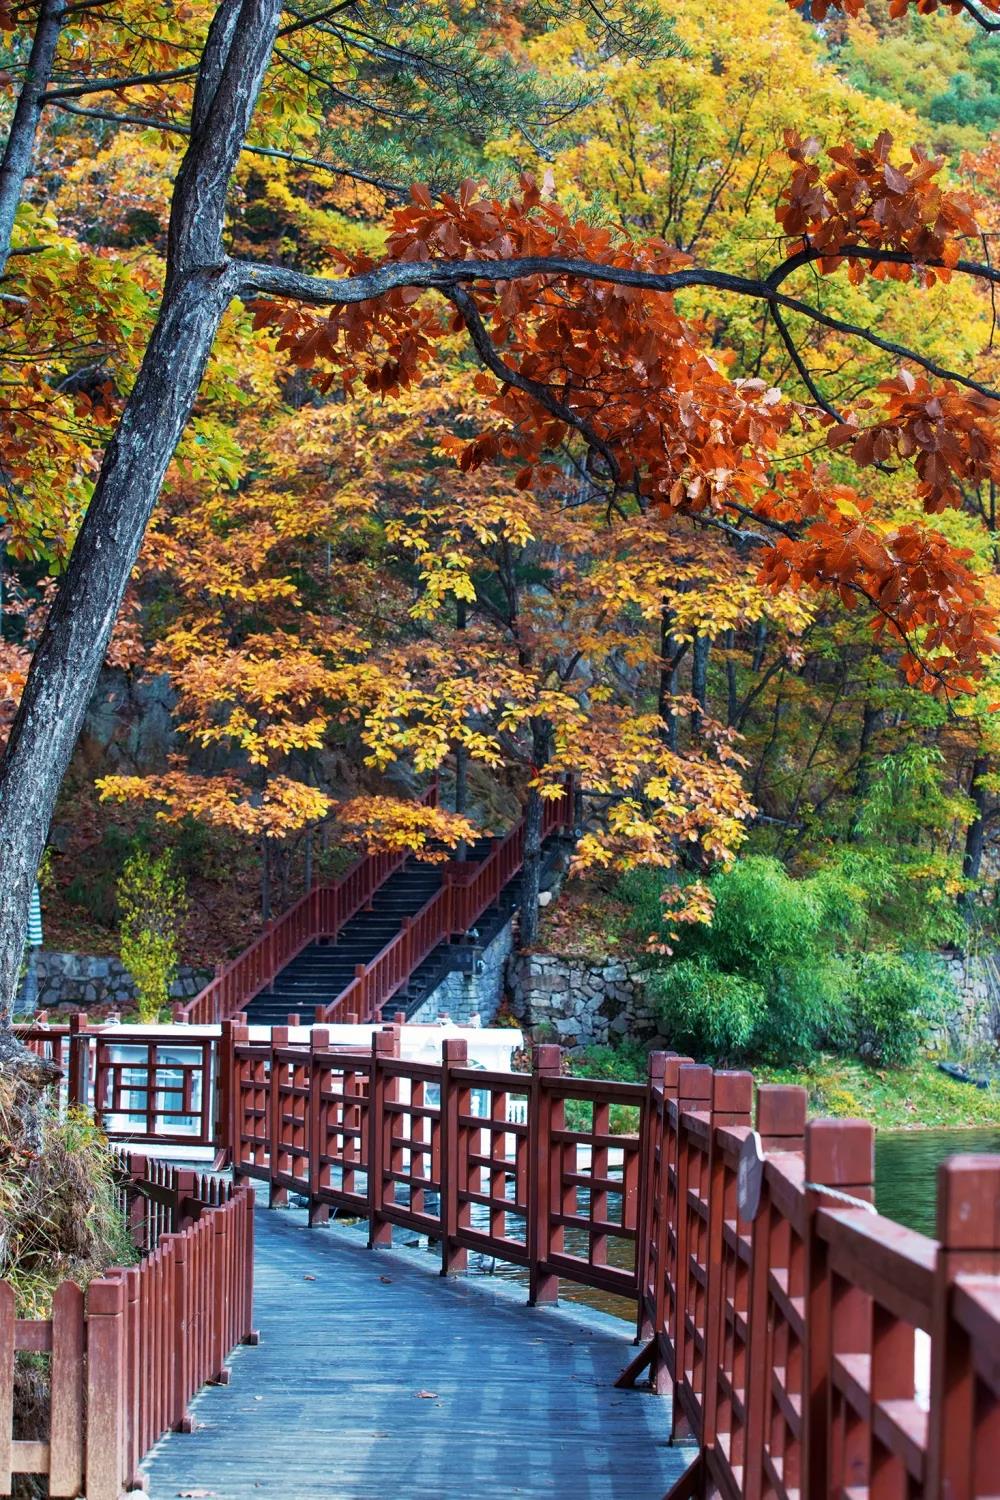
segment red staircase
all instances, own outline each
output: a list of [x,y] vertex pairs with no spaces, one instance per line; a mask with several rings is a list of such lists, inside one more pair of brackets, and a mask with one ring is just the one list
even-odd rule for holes
[[[368,964],[358,965],[354,979],[311,1019],[327,1022],[379,1019],[383,1007],[403,987],[420,964],[441,943],[468,932],[520,870],[523,863],[525,830],[523,820],[479,863],[453,862],[442,867],[442,885],[412,917],[403,918],[399,930]],[[175,1007],[175,1019],[195,1024],[214,1024],[242,1013],[310,943],[335,941],[345,924],[368,906],[377,890],[408,861],[408,854],[364,856],[335,884],[314,888],[263,932],[241,955],[223,968],[212,982],[186,1005]],[[573,822],[573,792],[569,782],[558,799],[544,802],[542,839]],[[436,783],[420,800],[427,806],[437,806]]]

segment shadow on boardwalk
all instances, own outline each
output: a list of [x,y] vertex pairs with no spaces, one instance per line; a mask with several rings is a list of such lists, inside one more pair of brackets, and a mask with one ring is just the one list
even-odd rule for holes
[[151,1500],[166,1500],[190,1490],[227,1500],[327,1497],[357,1500],[488,1500],[492,1497],[564,1495],[659,1500],[686,1465],[685,1453],[668,1447],[669,1404],[647,1392],[616,1391],[612,1383],[634,1352],[626,1324],[585,1310],[529,1309],[520,1288],[484,1277],[442,1280],[431,1257],[413,1252],[369,1252],[357,1232],[339,1228],[306,1229],[304,1212],[257,1210],[255,1319],[263,1342],[233,1357],[231,1385],[204,1391],[194,1404],[195,1432],[168,1436],[145,1462]]

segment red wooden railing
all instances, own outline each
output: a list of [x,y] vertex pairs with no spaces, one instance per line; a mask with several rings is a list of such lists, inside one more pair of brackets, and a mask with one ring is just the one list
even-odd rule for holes
[[[287,1030],[275,1030],[270,1047],[250,1046],[244,1029],[228,1026],[223,1047],[235,1174],[268,1183],[272,1204],[301,1193],[315,1222],[337,1209],[368,1220],[370,1245],[388,1244],[395,1225],[440,1241],[442,1271],[461,1271],[470,1248],[527,1268],[532,1303],[553,1300],[563,1278],[634,1300],[642,1349],[618,1382],[627,1386],[647,1372],[655,1387],[673,1389],[673,1435],[695,1439],[698,1458],[671,1496],[718,1495],[730,1500],[916,1500],[973,1500],[998,1495],[1000,1440],[1000,1156],[957,1156],[940,1169],[937,1241],[912,1232],[873,1212],[873,1129],[865,1121],[807,1121],[804,1089],[761,1086],[755,1093],[749,1073],[717,1071],[665,1054],[653,1055],[646,1086],[563,1077],[559,1048],[540,1047],[531,1075],[470,1069],[464,1041],[445,1040],[441,1064],[405,1062],[398,1055],[398,1027],[376,1033],[371,1053],[332,1049],[324,1032],[314,1030],[310,1048],[289,1045]],[[613,1109],[634,1111],[627,1134],[611,1131]]]
[[[140,1483],[138,1467],[143,1456],[167,1430],[191,1428],[187,1405],[203,1383],[228,1379],[223,1361],[238,1342],[252,1340],[253,1192],[133,1157],[124,1161],[130,1213],[138,1242],[149,1250],[139,1265],[111,1270],[83,1290],[68,1280],[55,1291],[50,1319],[16,1319],[13,1289],[0,1282],[0,1494],[10,1494],[13,1475],[45,1476],[51,1500],[115,1500]],[[47,1437],[31,1441],[13,1436],[13,1380],[15,1353],[48,1354],[51,1401]]]
[[[381,885],[407,861],[407,853],[383,853],[363,856],[334,884],[314,887],[279,918],[268,924],[261,936],[228,965],[191,1002],[175,1008],[176,1019],[196,1024],[212,1024],[237,1014],[276,977],[277,973],[318,937],[335,938],[344,924],[367,904]],[[420,799],[422,806],[437,807],[438,787],[436,780]]]
[[142,1028],[140,1035],[116,1025],[90,1025],[85,1014],[77,1014],[65,1025],[32,1024],[15,1027],[16,1035],[35,1053],[58,1064],[64,1074],[59,1086],[60,1105],[84,1109],[114,1142],[157,1142],[165,1145],[208,1146],[215,1144],[218,1035],[199,1035],[182,1027]]
[[[345,1021],[351,1014],[362,1021],[381,1018],[382,1010],[434,948],[454,935],[468,932],[495,901],[523,865],[525,830],[523,820],[495,847],[486,860],[477,863],[448,865],[442,886],[413,917],[404,919],[400,932],[366,965],[358,965],[354,980],[316,1017],[321,1023]],[[569,782],[559,796],[543,803],[542,838],[548,837],[559,828],[571,825],[573,813],[573,789]]]

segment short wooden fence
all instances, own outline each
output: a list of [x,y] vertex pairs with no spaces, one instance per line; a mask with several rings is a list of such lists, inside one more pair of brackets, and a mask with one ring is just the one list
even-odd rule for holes
[[[51,1500],[87,1495],[87,1500],[115,1500],[139,1484],[138,1463],[167,1430],[189,1430],[188,1404],[204,1382],[226,1382],[225,1358],[240,1341],[252,1341],[253,1195],[250,1189],[134,1157],[123,1158],[123,1192],[137,1245],[147,1252],[138,1265],[110,1270],[83,1291],[72,1282],[63,1282],[54,1295],[51,1317],[43,1320],[16,1319],[13,1290],[0,1282],[0,1494],[10,1494],[13,1475],[45,1475]],[[16,1355],[46,1356],[51,1396],[48,1435],[43,1439],[25,1439],[14,1428],[13,1400]]]
[[286,1031],[275,1029],[270,1047],[251,1045],[243,1028],[227,1027],[224,1042],[227,1116],[236,1177],[267,1182],[272,1205],[301,1194],[315,1223],[335,1212],[366,1219],[370,1246],[386,1245],[396,1225],[438,1241],[443,1274],[464,1270],[471,1250],[525,1267],[532,1303],[553,1301],[564,1279],[635,1301],[639,1351],[619,1383],[644,1379],[673,1392],[673,1437],[694,1440],[699,1456],[672,1496],[720,1495],[729,1500],[916,1500],[971,1500],[1000,1492],[1000,1156],[958,1156],[940,1169],[937,1240],[907,1230],[873,1212],[874,1135],[865,1121],[807,1120],[804,1089],[754,1085],[749,1073],[714,1070],[668,1054],[653,1054],[646,1086],[566,1077],[558,1047],[538,1047],[531,1075],[470,1069],[464,1041],[445,1040],[441,1064],[405,1062],[398,1055],[398,1028],[376,1034],[371,1054],[334,1049],[317,1029],[308,1048],[290,1045]]

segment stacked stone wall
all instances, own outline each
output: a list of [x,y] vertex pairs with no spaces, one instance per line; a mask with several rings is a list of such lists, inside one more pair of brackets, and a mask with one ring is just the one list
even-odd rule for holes
[[[52,951],[42,948],[34,954],[38,1009],[93,1010],[109,1006],[124,1010],[135,1008],[135,987],[131,976],[120,960],[112,956],[100,956]],[[211,971],[182,965],[171,988],[171,999],[185,1001],[196,995],[212,977]],[[23,980],[18,1003],[23,1003],[24,987]]]

